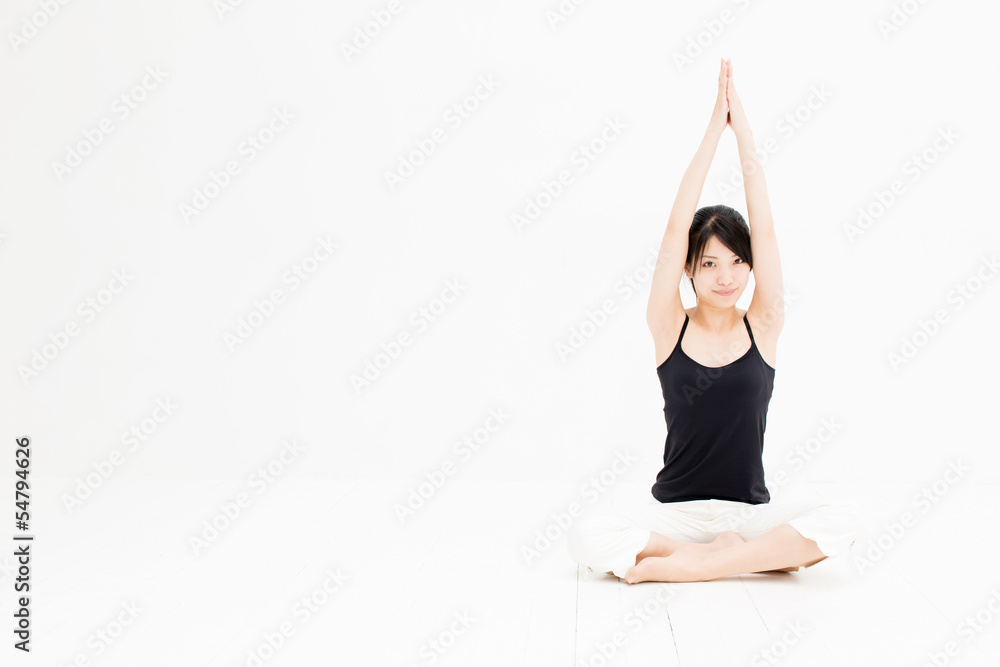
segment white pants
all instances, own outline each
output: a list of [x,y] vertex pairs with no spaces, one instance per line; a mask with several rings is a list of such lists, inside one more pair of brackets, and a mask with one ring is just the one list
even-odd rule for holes
[[733,531],[748,541],[787,523],[804,536],[815,541],[826,557],[839,555],[864,538],[863,509],[853,500],[833,502],[807,499],[776,500],[756,505],[741,502],[715,499],[662,503],[648,495],[646,503],[581,517],[570,527],[567,537],[567,549],[572,559],[596,572],[612,572],[622,579],[635,564],[636,555],[645,548],[653,531],[673,539],[702,543],[711,542],[720,532]]

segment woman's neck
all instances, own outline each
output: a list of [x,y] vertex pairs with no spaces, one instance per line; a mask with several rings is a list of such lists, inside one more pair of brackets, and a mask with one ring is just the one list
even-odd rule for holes
[[741,318],[736,310],[735,306],[729,306],[722,308],[711,306],[700,302],[695,306],[695,311],[691,318],[696,321],[701,328],[713,333],[724,333],[731,330]]

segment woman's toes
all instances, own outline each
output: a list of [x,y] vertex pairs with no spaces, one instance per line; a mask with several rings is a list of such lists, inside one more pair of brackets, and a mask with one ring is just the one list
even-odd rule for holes
[[649,580],[652,575],[653,565],[655,560],[663,560],[663,557],[648,557],[641,560],[626,573],[625,580],[627,583],[632,584]]

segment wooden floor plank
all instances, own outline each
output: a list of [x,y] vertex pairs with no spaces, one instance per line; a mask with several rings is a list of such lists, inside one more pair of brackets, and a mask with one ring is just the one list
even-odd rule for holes
[[760,645],[766,642],[768,635],[767,630],[742,577],[731,577],[723,580],[702,582],[709,585],[702,590],[702,594],[710,606],[718,627],[722,645],[728,657],[728,664],[742,666],[748,664],[745,658],[747,647]]
[[668,605],[668,617],[674,640],[678,662],[680,666],[705,664],[718,665],[730,665],[729,652],[725,645],[724,631],[719,626],[713,607],[712,594],[706,594],[707,589],[720,587],[735,590],[734,582],[692,582],[676,584],[677,592]]
[[617,576],[592,571],[585,566],[578,566],[578,599],[576,640],[573,665],[600,665],[603,659],[615,665],[621,660],[630,637],[623,621],[624,616],[622,590],[625,585]]

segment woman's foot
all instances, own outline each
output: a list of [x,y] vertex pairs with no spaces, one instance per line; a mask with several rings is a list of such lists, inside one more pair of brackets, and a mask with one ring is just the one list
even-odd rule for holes
[[683,582],[702,581],[708,579],[704,561],[707,555],[703,549],[690,549],[682,548],[674,551],[671,555],[664,557],[648,557],[643,559],[626,573],[625,581],[630,584],[646,581],[675,582]]
[[[637,554],[635,563],[637,564],[651,557],[667,557],[680,550],[704,554],[735,546],[747,542],[744,538],[732,531],[725,531],[718,534],[711,543],[696,543],[678,542],[654,533],[654,535],[646,549]],[[611,571],[606,574],[613,574]]]
[[[706,544],[690,543],[677,548],[667,556],[652,556],[641,559],[626,574],[625,581],[630,584],[646,581],[673,582],[684,582],[705,581],[717,578],[720,574],[720,558],[726,559],[726,555],[719,552],[748,542],[736,533],[727,531],[719,534],[713,542]],[[795,572],[801,569],[798,566],[765,571],[768,572]]]
[[644,581],[662,581],[681,582],[706,580],[708,572],[705,566],[707,554],[745,543],[745,539],[733,531],[723,531],[711,543],[689,543],[675,549],[667,556],[651,556],[640,559],[624,578],[628,584]]

